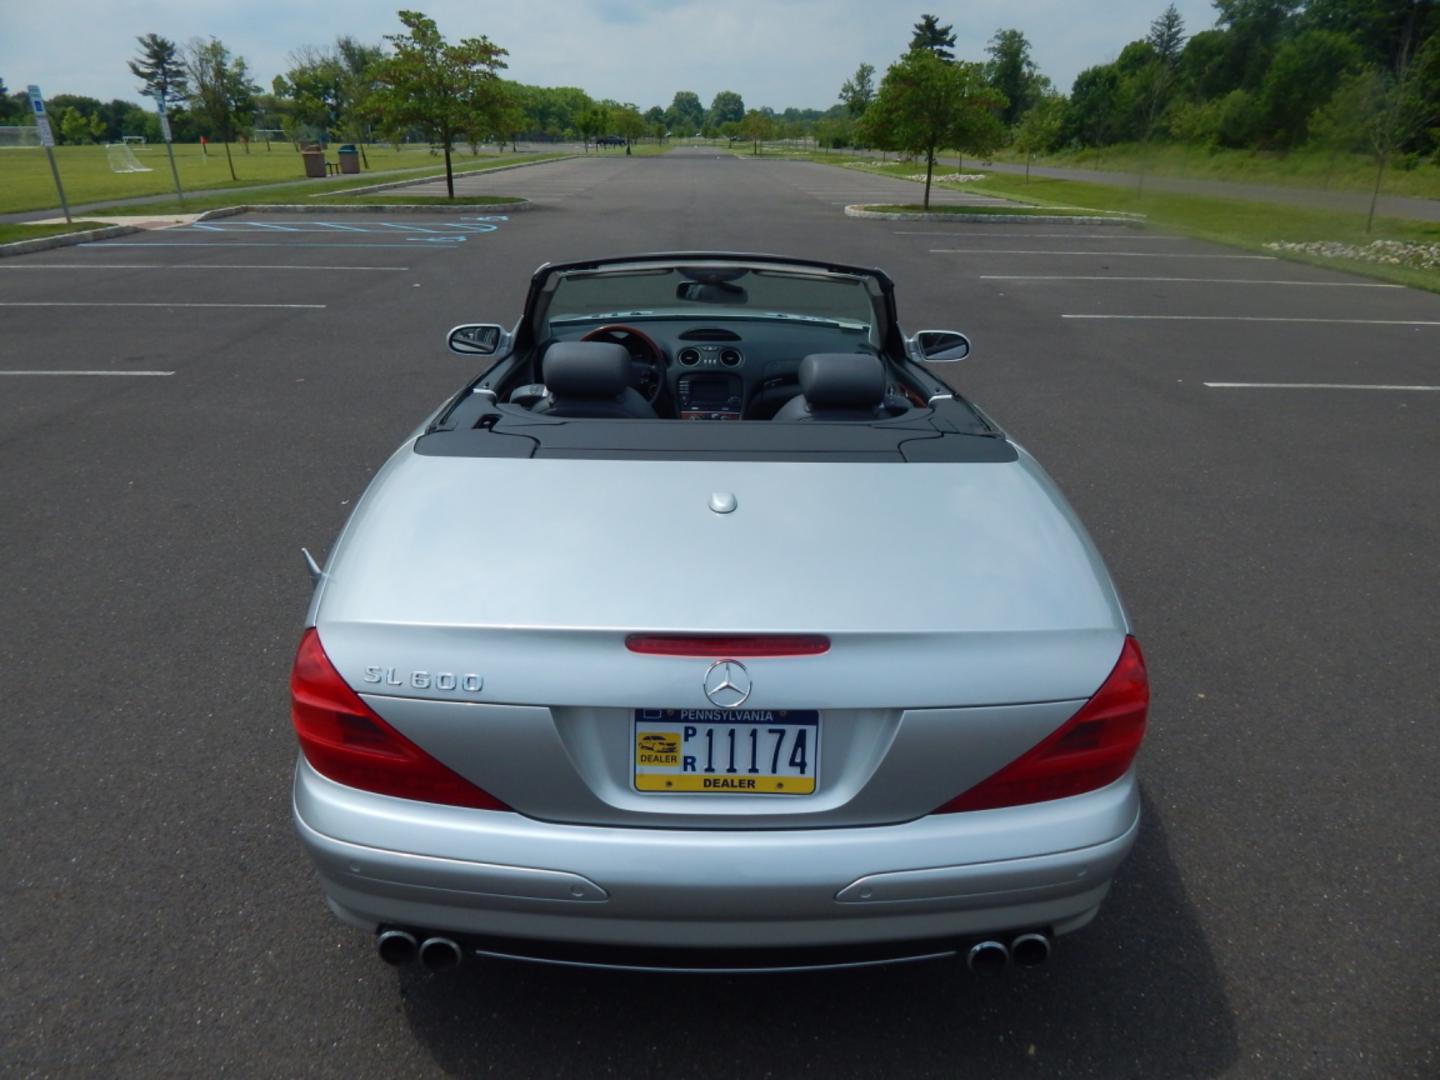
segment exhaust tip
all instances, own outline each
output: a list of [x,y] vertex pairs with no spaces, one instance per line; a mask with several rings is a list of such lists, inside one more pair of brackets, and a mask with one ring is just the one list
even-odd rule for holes
[[383,961],[393,966],[400,966],[413,962],[416,958],[419,946],[415,937],[407,931],[393,929],[382,930],[377,936],[376,945],[378,954]]
[[425,940],[419,949],[419,956],[422,964],[431,972],[447,971],[458,967],[462,962],[463,954],[458,944],[448,938],[432,937]]
[[1010,956],[1018,966],[1027,967],[1039,966],[1047,961],[1051,952],[1051,942],[1046,934],[1035,932],[1018,935],[1010,944]]
[[1010,955],[1006,946],[999,941],[987,940],[974,945],[967,954],[967,965],[974,974],[987,976],[999,974],[1008,966]]

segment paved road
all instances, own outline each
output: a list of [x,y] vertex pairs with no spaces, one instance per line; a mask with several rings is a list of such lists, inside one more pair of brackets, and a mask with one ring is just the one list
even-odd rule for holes
[[[1299,187],[1147,175],[1144,186],[1151,190],[1336,210],[1357,213],[1368,213],[1370,202],[1369,194]],[[1425,221],[1440,221],[1440,200],[1382,194],[1377,203],[1377,215]],[[1058,179],[1082,181],[1111,186],[1135,187],[1138,177],[1132,173],[1075,168],[1032,166],[1031,175]],[[1026,166],[995,162],[984,165],[987,170],[1023,175]]]
[[[594,165],[569,169],[544,168],[520,173],[472,174],[456,179],[456,195],[518,195],[542,205],[582,202],[606,198],[606,192],[597,193],[593,190],[633,175],[625,156],[610,152],[598,157]],[[846,168],[843,172],[826,166],[800,170],[803,193],[840,207],[851,203],[918,204],[924,188],[904,179]],[[1008,200],[932,186],[931,201],[937,205],[1012,205]],[[446,194],[444,180],[427,180],[395,190],[395,194],[434,196]],[[687,158],[729,159],[733,156],[723,151],[704,148],[682,150]]]
[[[821,166],[677,152],[663,157],[543,166],[578,194],[508,220],[435,215],[394,222],[250,217],[218,230],[183,228],[0,262],[0,370],[172,371],[173,375],[0,376],[0,734],[0,1070],[8,1075],[667,1076],[1434,1077],[1440,1016],[1437,688],[1440,391],[1214,388],[1207,382],[1439,386],[1440,297],[1153,233],[1046,225],[933,226],[843,219],[837,204],[865,191],[870,179]],[[490,964],[441,980],[382,967],[365,938],[331,919],[290,829],[286,678],[309,590],[297,548],[325,549],[378,463],[470,369],[441,348],[444,329],[464,319],[512,319],[535,263],[645,248],[770,249],[887,266],[908,326],[962,326],[978,350],[950,376],[1045,461],[1085,519],[1114,571],[1144,640],[1156,697],[1142,769],[1147,812],[1141,838],[1097,923],[1061,943],[1050,967],[985,983],[945,965],[775,979],[647,978]],[[876,533],[877,574],[904,583],[905,539]]]

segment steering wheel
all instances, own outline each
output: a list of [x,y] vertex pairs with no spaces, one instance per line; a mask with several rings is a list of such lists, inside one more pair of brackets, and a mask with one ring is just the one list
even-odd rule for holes
[[[581,337],[581,341],[605,341],[621,345],[631,354],[632,384],[649,405],[653,406],[660,397],[665,384],[665,358],[662,348],[648,335],[634,327],[622,324],[608,324],[590,331]],[[637,357],[637,351],[643,354]]]

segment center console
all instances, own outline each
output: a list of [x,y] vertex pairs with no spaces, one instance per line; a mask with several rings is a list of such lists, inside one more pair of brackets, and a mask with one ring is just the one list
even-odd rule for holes
[[677,390],[679,418],[683,420],[740,420],[743,406],[743,385],[739,376],[707,373],[682,375],[678,381]]

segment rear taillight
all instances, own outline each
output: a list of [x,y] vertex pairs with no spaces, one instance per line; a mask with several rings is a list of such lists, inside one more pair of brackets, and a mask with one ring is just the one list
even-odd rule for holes
[[631,652],[650,655],[708,658],[752,658],[819,655],[828,651],[831,642],[825,635],[706,635],[632,634],[626,637],[626,646]]
[[388,725],[356,695],[335,669],[324,650],[314,627],[305,630],[295,659],[291,677],[292,719],[304,757],[317,772],[339,783],[372,792],[414,800],[491,810],[509,810],[504,804],[446,767]]
[[1144,735],[1149,696],[1147,675],[1140,649],[1134,638],[1127,636],[1115,668],[1085,706],[1051,735],[1005,767],[935,811],[941,813],[989,809],[1057,799],[1100,788],[1120,778],[1130,766]]

